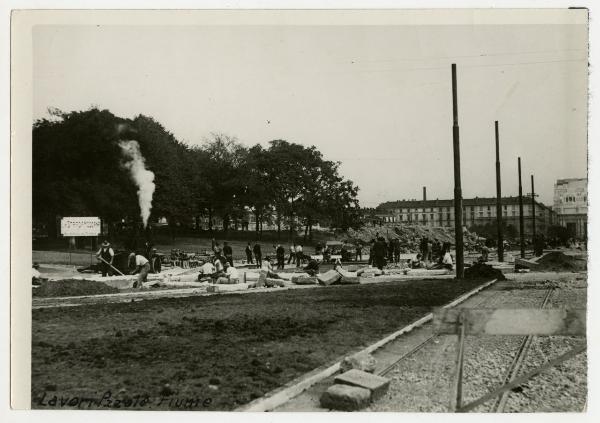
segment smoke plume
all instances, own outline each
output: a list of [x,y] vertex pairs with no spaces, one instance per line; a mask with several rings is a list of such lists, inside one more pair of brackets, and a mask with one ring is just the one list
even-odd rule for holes
[[123,163],[123,167],[129,171],[132,179],[138,188],[137,192],[142,220],[145,228],[147,225],[152,205],[152,200],[155,189],[154,178],[154,173],[146,169],[144,157],[141,154],[138,142],[133,140],[119,141],[119,145],[125,157],[125,161]]

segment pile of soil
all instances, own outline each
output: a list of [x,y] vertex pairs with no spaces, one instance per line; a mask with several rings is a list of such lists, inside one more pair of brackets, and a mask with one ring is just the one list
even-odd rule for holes
[[[401,244],[411,252],[417,252],[422,239],[426,237],[434,242],[438,241],[442,243],[447,242],[454,244],[454,228],[446,227],[431,227],[418,225],[398,224],[384,224],[386,225],[371,227],[364,227],[358,230],[349,229],[347,235],[350,242],[358,242],[367,243],[374,239],[377,233],[387,239],[400,239]],[[478,239],[477,235],[464,229],[464,244],[466,248],[470,248],[477,244]]]
[[537,260],[538,266],[536,266],[535,270],[550,271],[582,271],[587,269],[587,263],[585,260],[581,260],[558,251],[554,251],[546,254]]
[[120,292],[117,288],[109,286],[102,282],[88,280],[66,279],[65,280],[51,281],[43,281],[39,287],[33,290],[33,297],[55,297],[78,296],[104,294],[110,294]]
[[503,281],[507,279],[500,270],[496,269],[489,265],[482,263],[477,262],[471,266],[465,269],[464,274],[465,279],[487,278],[491,278]]

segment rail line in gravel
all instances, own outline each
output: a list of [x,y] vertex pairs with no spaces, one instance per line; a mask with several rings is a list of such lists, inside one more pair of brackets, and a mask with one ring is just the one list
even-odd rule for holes
[[[399,358],[384,369],[376,373],[379,375],[384,376],[387,374],[397,365],[403,360],[411,356],[420,350],[435,339],[439,335],[433,334],[409,351],[401,356]],[[500,290],[492,296],[483,298],[481,301],[476,304],[474,308],[478,307],[482,304],[499,295]]]
[[[398,357],[394,364],[378,372],[392,380],[389,393],[369,407],[367,411],[436,412],[447,412],[446,398],[452,393],[448,382],[454,373],[454,365],[456,336],[425,333],[411,345],[412,349]],[[523,337],[500,336],[469,337],[466,371],[463,392],[466,404],[493,390],[506,379],[512,380],[542,365],[550,358],[578,345],[581,340],[559,337],[535,337],[522,348],[524,342]],[[518,391],[510,392],[499,408],[498,398],[491,398],[488,402],[477,407],[477,412],[538,411],[579,411],[586,394],[586,366],[584,357],[579,357],[564,365],[537,376],[526,383]],[[557,300],[559,306],[585,304],[587,282],[578,283],[582,276],[573,274],[569,280],[556,282],[558,274],[553,274],[551,287],[547,285],[548,281],[508,281],[498,284],[482,299],[474,298],[465,306],[472,308],[488,307],[497,308],[521,308],[556,307]],[[553,399],[546,399],[548,391],[552,393]]]
[[[516,354],[507,371],[506,375],[502,384],[507,384],[517,377],[523,365],[525,359],[531,347],[534,337],[533,335],[529,335],[522,338],[522,341]],[[502,413],[505,408],[511,391],[505,391],[494,403],[493,410],[498,413]],[[548,288],[548,290],[540,307],[542,310],[546,306],[554,291],[554,287]]]

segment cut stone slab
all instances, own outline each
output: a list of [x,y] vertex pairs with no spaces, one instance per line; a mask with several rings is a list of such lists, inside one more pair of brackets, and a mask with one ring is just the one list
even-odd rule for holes
[[294,284],[303,285],[313,285],[318,283],[318,281],[316,277],[301,277],[303,276],[298,277],[294,276],[293,278],[292,276],[292,281]]
[[345,357],[340,364],[340,369],[342,372],[346,372],[352,369],[356,369],[364,371],[364,372],[373,373],[375,369],[377,362],[375,358],[371,354],[365,353],[358,353],[353,355]]
[[327,389],[323,394],[320,399],[321,406],[325,408],[343,411],[355,411],[367,407],[371,401],[371,392],[369,389],[343,384],[334,384]]
[[268,287],[273,287],[277,286],[281,287],[285,286],[285,285],[284,281],[280,279],[270,278],[266,278],[265,281],[265,285]]
[[342,277],[340,281],[341,284],[359,284],[360,282],[360,278],[357,276],[353,277]]
[[267,275],[267,271],[265,270],[261,270],[259,273],[259,275],[257,284],[259,287],[264,286],[266,281]]
[[376,400],[384,395],[387,391],[389,387],[390,381],[389,379],[360,370],[352,369],[340,375],[335,378],[335,383],[355,386],[371,390],[371,400]]
[[333,284],[337,282],[341,279],[341,274],[334,270],[330,270],[322,274],[319,274],[317,278],[320,284],[325,285],[329,285]]
[[337,268],[336,271],[343,277],[355,277],[359,276],[357,272],[353,272],[346,270],[342,268]]

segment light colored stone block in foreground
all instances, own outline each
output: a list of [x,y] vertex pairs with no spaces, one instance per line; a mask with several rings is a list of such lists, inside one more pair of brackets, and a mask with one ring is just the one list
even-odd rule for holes
[[343,373],[353,369],[361,370],[365,372],[372,373],[374,372],[377,362],[375,358],[371,354],[365,353],[358,353],[353,355],[345,357],[340,364],[340,369]]
[[356,369],[352,369],[340,375],[335,378],[335,383],[344,384],[369,389],[371,393],[371,399],[375,400],[383,396],[387,391],[390,383],[389,379]]
[[294,276],[293,278],[292,276],[292,281],[294,284],[301,285],[315,285],[319,282],[318,281],[316,277],[298,277]]
[[342,277],[337,271],[333,270],[330,270],[326,272],[317,276],[317,278],[320,284],[325,285],[330,285],[338,281]]
[[368,406],[371,400],[371,391],[367,389],[359,387],[341,384],[334,384],[325,391],[320,399],[321,406],[325,408],[343,411],[352,411],[359,410]]
[[241,283],[237,284],[229,284],[213,285],[209,285],[207,288],[207,292],[211,293],[222,292],[227,292],[247,290],[249,284]]

